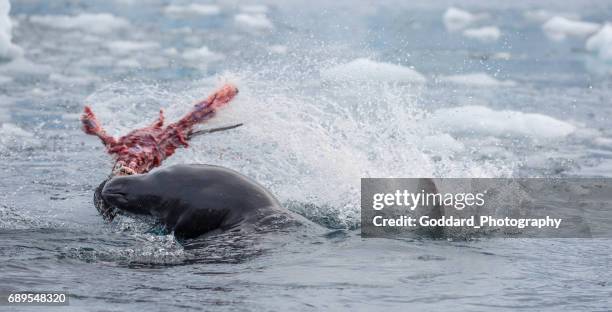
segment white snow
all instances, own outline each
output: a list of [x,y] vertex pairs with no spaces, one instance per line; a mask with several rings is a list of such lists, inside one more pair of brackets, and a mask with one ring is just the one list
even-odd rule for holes
[[204,46],[198,49],[190,49],[183,52],[182,55],[183,59],[192,65],[203,68],[207,66],[207,64],[213,62],[222,60],[226,57],[223,54],[211,51],[208,47]]
[[159,48],[159,44],[157,42],[147,41],[133,41],[120,40],[116,41],[111,41],[107,43],[107,47],[113,52],[117,54],[128,54],[143,50],[147,50]]
[[164,13],[168,15],[176,17],[195,16],[207,16],[216,15],[220,14],[221,10],[219,6],[215,5],[207,4],[197,4],[193,3],[188,5],[180,6],[182,5],[169,5],[164,8]]
[[483,72],[474,73],[459,75],[453,75],[441,77],[440,80],[443,81],[458,84],[476,86],[486,87],[507,86],[512,86],[517,84],[513,81],[509,80],[499,80]]
[[447,30],[453,32],[462,30],[466,28],[475,22],[486,18],[486,14],[473,14],[467,11],[454,7],[449,7],[445,12],[443,16],[443,22]]
[[98,13],[96,14],[81,14],[72,16],[66,15],[49,15],[31,16],[30,19],[31,22],[50,27],[60,29],[78,30],[84,32],[89,32],[99,34],[103,34],[110,33],[119,29],[130,27],[129,21],[123,18],[107,13]]
[[462,107],[446,108],[440,109],[434,112],[428,120],[432,125],[452,133],[471,134],[484,134],[501,137],[514,136],[530,137],[536,139],[558,139],[563,138],[574,132],[576,129],[575,125],[545,115],[533,113],[525,113],[518,111],[506,110],[498,111],[482,106],[460,106]]
[[586,43],[586,48],[588,51],[595,52],[599,58],[605,61],[612,61],[612,24],[606,23],[599,31],[588,39]]
[[483,42],[492,42],[496,41],[501,37],[501,33],[498,27],[492,26],[486,26],[484,27],[467,29],[463,31],[463,36],[473,39],[479,40]]
[[251,14],[242,13],[235,15],[234,20],[236,24],[246,30],[252,31],[255,30],[255,31],[270,30],[274,28],[274,26],[270,20],[263,14]]
[[359,58],[348,63],[335,66],[331,68],[322,71],[321,76],[322,80],[364,82],[368,81],[387,82],[401,82],[422,83],[426,82],[426,78],[421,74],[415,70],[404,66],[381,62],[376,62],[366,58]]
[[564,40],[568,37],[584,38],[598,31],[601,27],[599,24],[595,23],[574,20],[559,16],[555,16],[546,22],[542,27],[542,28],[545,33],[551,40],[558,41]]
[[23,52],[21,48],[16,45],[12,42],[12,25],[11,20],[9,14],[11,6],[9,0],[0,0],[0,59],[5,58],[12,59],[21,56]]

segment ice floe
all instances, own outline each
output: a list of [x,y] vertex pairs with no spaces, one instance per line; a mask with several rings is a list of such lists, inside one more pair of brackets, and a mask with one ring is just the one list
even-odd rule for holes
[[99,13],[93,14],[85,13],[71,16],[69,15],[37,15],[29,17],[31,22],[46,26],[53,28],[61,29],[78,30],[84,32],[89,32],[99,34],[103,34],[110,33],[119,29],[130,27],[129,21],[123,18],[107,13]]
[[163,10],[165,14],[174,17],[204,16],[218,15],[221,11],[220,7],[216,5],[208,4],[199,4],[193,3],[188,5],[170,5],[166,6]]
[[264,5],[255,4],[253,5],[244,5],[239,8],[241,12],[255,14],[264,14],[268,12],[268,7]]
[[587,50],[595,53],[601,59],[605,61],[612,61],[612,24],[606,23],[601,29],[587,40],[586,45]]
[[527,20],[533,22],[544,23],[554,17],[557,16],[575,20],[579,20],[580,16],[576,14],[564,12],[555,12],[542,9],[536,10],[530,10],[523,13],[523,17]]
[[500,60],[509,60],[512,58],[512,54],[507,52],[498,52],[491,55],[492,60],[493,59]]
[[508,86],[512,86],[516,85],[516,82],[509,80],[499,80],[483,72],[478,72],[476,73],[465,74],[459,75],[453,75],[440,77],[439,80],[444,82],[448,82],[456,84],[468,85],[475,86],[485,87]]
[[270,30],[274,28],[273,23],[267,18],[265,14],[258,13],[254,14],[241,13],[234,16],[234,20],[237,25],[244,29],[248,31],[259,31]]
[[275,54],[286,54],[288,49],[287,46],[283,45],[272,45],[268,47],[268,51]]
[[466,28],[477,21],[487,18],[487,14],[474,14],[464,10],[454,7],[449,7],[445,12],[443,16],[443,22],[447,30],[453,32],[462,30]]
[[117,62],[116,65],[120,67],[131,68],[137,68],[142,67],[142,65],[138,60],[130,58],[126,58],[128,59],[122,59]]
[[186,61],[191,65],[198,67],[207,67],[208,63],[222,60],[226,57],[223,54],[211,51],[207,46],[202,46],[201,48],[195,49],[191,49],[185,50],[182,54],[182,58]]
[[584,38],[598,31],[601,26],[596,23],[574,20],[559,16],[555,16],[547,21],[542,27],[543,30],[549,39],[556,41],[562,41],[569,37]]
[[111,52],[118,54],[128,54],[133,53],[138,51],[154,49],[161,47],[157,42],[147,41],[136,41],[118,40],[116,41],[111,41],[107,43],[107,46]]
[[347,63],[335,66],[325,70],[321,71],[320,75],[323,80],[334,81],[343,81],[364,82],[368,81],[381,82],[399,82],[422,83],[426,82],[426,78],[421,74],[415,70],[404,66],[388,63],[380,62],[376,62],[366,58],[360,58]]
[[484,42],[493,42],[498,40],[501,36],[501,32],[498,27],[492,26],[487,26],[483,27],[475,28],[470,28],[463,31],[463,36],[469,38],[478,40]]
[[0,65],[0,73],[5,74],[14,75],[18,75],[41,76],[47,75],[53,71],[52,67],[47,65],[40,64],[34,63],[22,57],[13,59],[9,62]]
[[22,49],[12,42],[12,23],[9,14],[11,6],[9,0],[0,0],[0,59],[11,59],[22,55]]
[[575,126],[567,122],[562,121],[549,116],[535,113],[524,113],[519,111],[505,110],[497,111],[484,106],[460,106],[462,107],[445,108],[434,111],[428,120],[431,124],[450,133],[467,134],[483,134],[502,137],[516,136],[529,137],[535,139],[558,139],[563,138],[571,134],[576,130]]

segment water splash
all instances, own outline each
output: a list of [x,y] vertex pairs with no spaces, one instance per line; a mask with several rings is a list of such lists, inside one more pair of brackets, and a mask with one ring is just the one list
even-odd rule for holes
[[110,85],[91,95],[87,101],[114,135],[151,122],[160,107],[166,107],[169,120],[177,118],[186,112],[192,103],[203,97],[223,81],[231,81],[239,86],[240,96],[205,127],[242,122],[246,125],[234,130],[198,138],[191,143],[191,148],[182,150],[170,159],[166,165],[181,163],[208,163],[230,167],[251,177],[268,187],[283,202],[312,219],[326,219],[325,223],[333,227],[355,227],[359,222],[359,202],[360,178],[368,177],[497,176],[507,174],[507,167],[493,161],[472,160],[466,157],[457,157],[452,150],[443,151],[434,158],[425,149],[430,141],[446,134],[427,121],[428,113],[419,103],[419,95],[423,86],[389,81],[349,82],[325,82],[315,75],[274,68],[278,71],[274,77],[268,72],[243,72],[226,73],[219,78],[209,78],[178,87],[137,81],[126,81]]

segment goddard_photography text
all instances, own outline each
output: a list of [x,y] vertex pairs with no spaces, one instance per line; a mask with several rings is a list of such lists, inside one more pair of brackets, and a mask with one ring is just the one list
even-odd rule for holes
[[[435,218],[425,215],[417,217],[408,215],[398,215],[391,218],[377,215],[372,218],[372,224],[377,227],[414,227],[418,226],[431,227],[468,227],[479,228],[487,226],[492,227],[511,227],[522,229],[527,227],[538,228],[553,227],[558,230],[563,219],[547,216],[540,218],[524,218],[496,217],[489,215],[474,216],[469,214],[463,217],[452,216],[443,216]],[[481,207],[485,205],[485,198],[486,192],[468,193],[442,193],[438,192],[432,193],[422,190],[418,192],[412,192],[408,190],[397,190],[391,193],[375,193],[372,198],[372,209],[379,211],[387,207],[397,207],[413,211],[424,206],[438,206],[451,207],[462,212],[466,207]]]

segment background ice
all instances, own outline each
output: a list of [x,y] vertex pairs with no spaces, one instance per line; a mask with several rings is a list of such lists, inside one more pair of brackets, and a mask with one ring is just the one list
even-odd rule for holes
[[216,5],[192,3],[187,5],[176,5],[172,4],[167,6],[163,9],[166,14],[177,17],[177,18],[195,16],[203,16],[216,15],[220,13],[221,11],[220,7]]
[[547,36],[553,40],[560,41],[570,37],[584,38],[596,32],[601,26],[596,23],[574,20],[559,16],[555,16],[546,22],[542,27]]
[[463,106],[461,107],[440,109],[434,112],[428,121],[452,133],[461,133],[475,135],[483,134],[497,136],[521,136],[533,139],[559,139],[567,136],[576,130],[575,126],[567,122],[561,121],[546,115],[520,112],[508,110],[498,111],[482,106]]
[[516,85],[516,82],[508,80],[502,81],[495,78],[483,72],[477,73],[472,73],[460,75],[456,75],[444,76],[439,78],[439,80],[453,83],[460,84],[475,86],[489,87],[502,86],[512,86]]
[[22,50],[16,45],[12,42],[12,22],[10,18],[9,14],[11,7],[9,0],[0,0],[0,60],[4,58],[8,59],[17,57],[22,54]]
[[455,7],[449,7],[444,13],[443,18],[443,22],[447,30],[452,31],[457,31],[462,30],[466,28],[475,22],[486,18],[486,14],[473,14],[465,10],[460,9]]
[[501,33],[498,27],[492,26],[484,26],[486,27],[464,29],[463,34],[465,37],[479,40],[485,42],[497,41],[501,37]]
[[130,26],[129,20],[106,13],[96,13],[92,14],[86,13],[75,15],[35,15],[28,18],[31,22],[45,26],[54,28],[76,30],[84,32],[90,32],[98,34],[104,34],[112,32],[119,29],[124,29]]
[[422,74],[411,68],[393,64],[373,61],[365,58],[359,58],[344,64],[337,65],[321,71],[321,76],[324,80],[337,81],[352,81],[365,82],[369,81],[376,82],[404,82],[423,83],[427,80]]
[[605,61],[612,61],[612,24],[606,23],[601,29],[587,40],[586,45],[586,49],[589,51],[595,52],[599,58]]
[[261,13],[240,13],[235,15],[234,19],[236,23],[244,29],[248,31],[252,31],[269,30],[273,29],[274,27],[273,23],[267,18],[265,14]]

